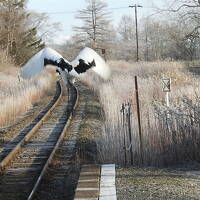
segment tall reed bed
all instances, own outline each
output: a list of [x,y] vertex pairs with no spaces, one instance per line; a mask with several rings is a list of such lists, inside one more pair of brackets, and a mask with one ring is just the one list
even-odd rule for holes
[[[113,162],[122,165],[130,165],[131,148],[127,128],[127,121],[123,122],[121,109],[122,103],[131,103],[131,118],[132,154],[134,165],[155,166],[166,166],[174,164],[181,161],[196,160],[200,159],[199,151],[200,135],[199,124],[200,126],[200,100],[199,95],[200,88],[198,84],[199,80],[194,78],[184,67],[182,63],[170,62],[142,63],[129,63],[122,61],[113,61],[109,63],[112,69],[112,75],[109,81],[102,82],[93,77],[86,77],[87,81],[98,93],[105,115],[105,125],[104,123],[102,134],[97,137],[97,143],[99,155],[99,159],[103,162]],[[134,76],[138,75],[139,93],[140,105],[141,109],[142,127],[142,143],[143,141],[142,156],[139,147],[138,127],[136,109]],[[172,90],[170,93],[170,106],[167,107],[165,101],[165,94],[162,90],[161,78],[171,78],[172,82]]]
[[46,91],[50,89],[51,85],[52,75],[48,73],[45,73],[38,77],[33,79],[30,81],[23,80],[19,81],[18,76],[18,68],[11,67],[8,69],[4,69],[2,68],[3,70],[0,73],[0,127],[6,126],[14,122],[17,116],[23,113],[33,106],[33,104],[40,100],[40,98],[44,95]]

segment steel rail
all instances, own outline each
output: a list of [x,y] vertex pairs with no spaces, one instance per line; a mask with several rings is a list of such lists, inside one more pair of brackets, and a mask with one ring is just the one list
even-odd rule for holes
[[63,95],[63,90],[62,85],[59,80],[59,89],[60,93],[58,98],[52,106],[47,112],[40,120],[26,135],[14,148],[0,163],[0,172],[3,172],[12,160],[20,151],[24,146],[24,145],[30,141],[30,140],[41,126],[42,125],[44,121],[46,121],[48,117],[49,117],[51,113],[60,102]]
[[68,119],[61,134],[60,135],[52,151],[43,168],[39,176],[36,181],[34,186],[27,200],[32,200],[34,197],[38,189],[42,179],[46,173],[47,169],[48,169],[49,165],[52,161],[55,154],[64,137],[67,130],[71,122],[73,114],[73,110],[75,110],[77,106],[79,97],[78,91],[76,87],[70,83],[69,83],[71,88],[73,88],[75,90],[76,96],[74,104],[71,109],[71,111]]

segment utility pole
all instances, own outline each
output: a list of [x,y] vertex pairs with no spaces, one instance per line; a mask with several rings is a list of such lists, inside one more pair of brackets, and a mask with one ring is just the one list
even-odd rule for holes
[[141,120],[140,111],[139,96],[138,85],[137,76],[135,76],[135,85],[136,101],[137,109],[138,125],[139,137],[140,145],[139,143],[140,155],[141,163],[143,163],[143,144],[142,131]]
[[145,29],[145,38],[146,48],[145,59],[148,63],[149,52],[148,45],[148,35],[147,30],[148,32],[148,20],[147,18]]
[[137,9],[138,7],[143,8],[141,7],[143,6],[139,5],[136,4],[132,6],[128,6],[131,8],[135,8],[135,20],[136,34],[136,52],[137,50],[136,55],[136,60],[138,63],[139,59],[139,50],[138,35],[138,30],[137,15]]

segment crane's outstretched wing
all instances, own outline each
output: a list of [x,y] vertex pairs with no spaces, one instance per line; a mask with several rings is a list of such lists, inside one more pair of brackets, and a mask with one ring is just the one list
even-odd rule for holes
[[93,50],[91,48],[85,47],[74,60],[70,63],[73,67],[73,70],[68,73],[70,74],[77,77],[91,69],[92,70],[105,79],[108,79],[110,75],[110,70],[108,66],[102,58]]
[[54,50],[50,48],[45,48],[40,51],[36,54],[21,68],[20,72],[20,76],[25,79],[29,79],[38,74],[43,70],[46,65],[52,65],[56,66],[57,70],[61,76],[63,80],[67,80],[70,76],[79,77],[90,69],[94,71],[98,74],[103,78],[106,79],[110,76],[110,72],[109,68],[103,59],[93,50],[87,47],[86,46],[79,54],[74,61],[71,62],[71,63],[66,60],[58,53]]
[[[64,61],[64,58],[58,53],[54,50],[50,48],[44,48],[36,54],[21,68],[20,72],[20,76],[25,79],[29,79],[34,76],[41,72],[47,64],[58,66],[59,62],[63,59]],[[67,62],[66,59],[65,61]]]

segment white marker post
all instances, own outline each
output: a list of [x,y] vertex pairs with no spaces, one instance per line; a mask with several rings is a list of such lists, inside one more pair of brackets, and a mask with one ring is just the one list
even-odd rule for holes
[[166,93],[166,104],[168,108],[169,106],[169,93],[171,90],[171,79],[169,78],[164,78],[162,79],[163,87],[162,89],[164,90],[162,91]]

